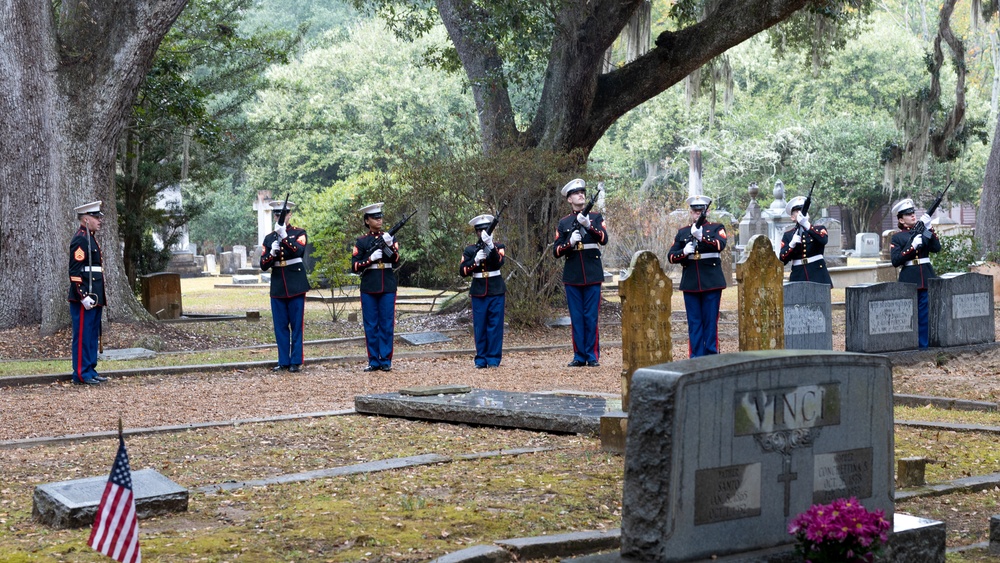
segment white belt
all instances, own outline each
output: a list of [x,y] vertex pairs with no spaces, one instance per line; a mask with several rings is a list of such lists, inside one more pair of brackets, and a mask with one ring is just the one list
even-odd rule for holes
[[815,262],[824,258],[823,254],[819,254],[806,258],[808,259],[804,259],[792,260],[792,266],[798,266],[802,265],[806,263],[811,263]]
[[90,272],[103,272],[102,267],[100,266],[85,266],[83,271]]
[[696,255],[696,259],[703,259],[720,258],[720,253],[715,252],[717,253],[701,253]]
[[498,269],[494,271],[482,272],[474,272],[472,275],[473,278],[482,278],[493,277],[501,275],[501,273]]
[[915,266],[921,264],[928,264],[931,262],[929,257],[920,258],[905,262],[903,266]]
[[600,245],[596,243],[587,243],[582,245],[583,250],[584,249],[599,249]]
[[283,267],[294,264],[301,263],[303,258],[299,257],[298,258],[294,258],[286,260],[279,261],[276,265],[278,267]]
[[393,265],[389,263],[377,263],[373,264],[366,268],[366,270],[392,269]]

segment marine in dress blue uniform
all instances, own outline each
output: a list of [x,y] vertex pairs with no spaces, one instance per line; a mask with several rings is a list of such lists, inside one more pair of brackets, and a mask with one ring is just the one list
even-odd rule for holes
[[779,256],[780,260],[785,264],[791,262],[792,266],[788,281],[804,281],[827,284],[832,287],[832,283],[823,254],[829,238],[825,226],[811,224],[808,215],[800,213],[805,202],[805,197],[798,196],[791,199],[786,206],[786,211],[796,224],[783,234]]
[[95,236],[100,227],[104,215],[101,211],[101,200],[73,208],[80,222],[80,226],[73,236],[70,245],[68,274],[70,282],[68,296],[72,327],[72,380],[74,384],[96,385],[108,380],[96,372],[103,308],[107,304],[104,283],[101,250]]
[[[299,372],[303,363],[303,341],[305,296],[310,288],[303,260],[308,242],[306,230],[290,224],[291,211],[295,204],[287,201],[289,212],[283,225],[275,222],[275,230],[267,235],[263,241],[260,267],[262,271],[271,271],[270,286],[270,302],[275,335],[278,351],[278,363],[272,370],[276,372],[283,370]],[[282,201],[272,201],[270,205],[277,221],[283,205]]]
[[494,219],[494,215],[481,215],[474,218],[468,223],[476,229],[478,242],[465,247],[459,269],[460,276],[472,278],[470,293],[473,318],[474,338],[476,349],[475,368],[500,367],[503,343],[505,306],[505,280],[500,270],[505,260],[505,245],[494,243],[493,236],[486,231]]
[[712,199],[703,195],[687,197],[691,225],[681,228],[677,233],[673,244],[668,252],[668,261],[682,266],[680,289],[683,293],[687,318],[689,342],[689,357],[693,358],[719,353],[718,338],[718,322],[722,293],[727,285],[720,254],[727,244],[727,235],[723,225],[706,221],[699,229],[694,226],[703,211],[707,215]]
[[555,234],[554,251],[555,258],[565,258],[562,280],[564,285],[570,318],[574,356],[568,367],[599,366],[599,332],[598,325],[601,288],[604,278],[600,247],[609,243],[604,219],[600,213],[592,212],[585,216],[581,213],[587,203],[585,182],[581,179],[574,179],[561,188],[561,193],[571,205],[573,212],[560,220]]
[[930,262],[929,254],[939,252],[942,244],[931,227],[932,218],[926,213],[918,220],[925,225],[925,230],[919,235],[913,237],[913,230],[917,223],[914,203],[912,199],[906,198],[895,204],[891,210],[897,214],[899,232],[892,236],[890,250],[892,266],[899,267],[898,281],[918,285],[918,343],[920,349],[926,349],[929,345],[929,319],[928,280],[937,277]]
[[[369,231],[365,236],[357,239],[352,251],[352,271],[361,276],[360,289],[362,313],[369,364],[363,371],[390,371],[392,362],[397,282],[394,266],[400,261],[398,241],[382,230],[383,218],[383,201],[360,208],[364,222]],[[388,256],[378,245],[377,238],[392,252]]]

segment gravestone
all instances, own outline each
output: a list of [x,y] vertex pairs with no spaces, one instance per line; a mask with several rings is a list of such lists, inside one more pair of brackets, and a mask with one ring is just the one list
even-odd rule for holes
[[142,302],[145,309],[158,320],[181,318],[182,314],[182,303],[180,279],[180,274],[172,272],[162,272],[140,276]]
[[629,384],[633,373],[641,367],[672,362],[671,303],[673,291],[673,282],[663,270],[658,259],[653,252],[642,250],[633,255],[629,269],[619,283],[619,292],[622,314],[622,411],[628,411]]
[[881,235],[881,249],[879,255],[879,260],[886,262],[891,262],[891,242],[893,235],[899,230],[895,229],[889,229],[883,231]]
[[834,218],[828,217],[822,217],[816,219],[815,224],[824,226],[827,230],[828,234],[828,242],[824,249],[824,257],[833,258],[840,258],[843,254],[843,245],[842,226],[841,222]]
[[829,285],[812,282],[786,282],[783,288],[784,312],[784,337],[786,349],[819,350],[833,350],[831,298],[831,293]]
[[262,255],[262,251],[263,247],[260,245],[255,245],[249,252],[248,261],[249,259],[249,267],[256,269],[260,269],[260,260]]
[[783,546],[790,549],[793,538],[787,533],[788,522],[814,504],[854,495],[869,510],[882,509],[889,519],[893,513],[893,433],[891,365],[886,357],[821,351],[806,355],[778,350],[708,356],[638,370],[633,377],[624,473],[621,558],[630,561],[684,561],[745,553]]
[[243,268],[247,268],[247,249],[245,245],[233,245],[233,252],[236,256],[237,264],[237,269]]
[[845,349],[850,352],[877,353],[912,349],[916,349],[918,344],[917,286],[913,284],[894,282],[852,285],[845,289]]
[[750,202],[743,217],[741,218],[738,228],[738,235],[739,244],[735,247],[742,252],[745,248],[746,242],[756,235],[767,235],[768,231],[768,225],[762,214],[762,210],[756,198],[760,191],[757,183],[751,183],[748,187],[748,193],[750,196]]
[[434,332],[429,332],[397,334],[396,336],[405,342],[411,345],[421,345],[434,343],[449,342],[453,340],[451,338],[439,332]]
[[[108,480],[108,476],[101,476],[39,485],[34,489],[32,515],[35,520],[54,528],[73,528],[89,526],[93,524],[98,505]],[[137,516],[141,519],[163,514],[188,511],[188,491],[153,469],[143,469],[131,473]]]
[[929,345],[944,347],[977,344],[995,341],[995,327],[993,281],[993,277],[976,273],[946,273],[937,278],[928,279],[929,324]]
[[880,239],[878,234],[874,233],[858,233],[855,238],[855,256],[863,258],[875,258],[879,256],[880,252]]
[[228,251],[219,253],[219,271],[220,275],[233,275],[240,268],[239,259],[237,255],[230,251]]
[[209,275],[215,275],[217,267],[216,258],[215,254],[209,254],[205,256],[205,270]]
[[739,347],[741,351],[781,349],[785,347],[784,340],[784,318],[782,285],[784,272],[782,262],[776,257],[769,238],[762,235],[756,235],[748,243],[746,256],[737,265],[736,270],[738,285],[738,319]]
[[116,349],[107,349],[99,353],[98,359],[102,361],[131,360],[156,358],[156,352],[147,348],[139,347],[132,348]]

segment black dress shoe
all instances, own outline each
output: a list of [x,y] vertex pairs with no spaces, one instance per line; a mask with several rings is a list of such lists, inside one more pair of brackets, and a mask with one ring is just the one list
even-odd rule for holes
[[382,365],[379,369],[382,371],[387,372],[391,371],[391,366],[386,365]]
[[587,361],[586,364],[589,367],[598,367],[600,366],[599,362],[595,361]]
[[478,369],[485,369],[489,367],[490,366],[484,365],[475,365],[475,368]]
[[586,362],[578,360],[574,360],[567,364],[567,367],[582,367],[586,365],[587,365]]
[[288,371],[293,373],[298,372],[301,370],[300,365],[293,365],[289,366]]
[[377,366],[366,366],[368,367],[364,368],[363,372],[370,372],[379,371],[380,368]]
[[100,385],[100,381],[93,379],[80,380],[73,378],[72,382],[76,385]]
[[108,381],[108,378],[98,375],[96,375],[92,378],[95,380],[102,383]]
[[273,372],[277,372],[282,371],[289,370],[289,366],[278,365],[271,368],[272,373]]

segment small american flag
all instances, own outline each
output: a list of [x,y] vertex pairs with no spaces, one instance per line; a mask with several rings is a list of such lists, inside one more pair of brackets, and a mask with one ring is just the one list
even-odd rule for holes
[[141,563],[141,556],[138,539],[138,521],[132,487],[131,473],[128,456],[122,434],[119,433],[119,447],[112,469],[96,514],[91,534],[88,543],[95,550],[121,563]]

